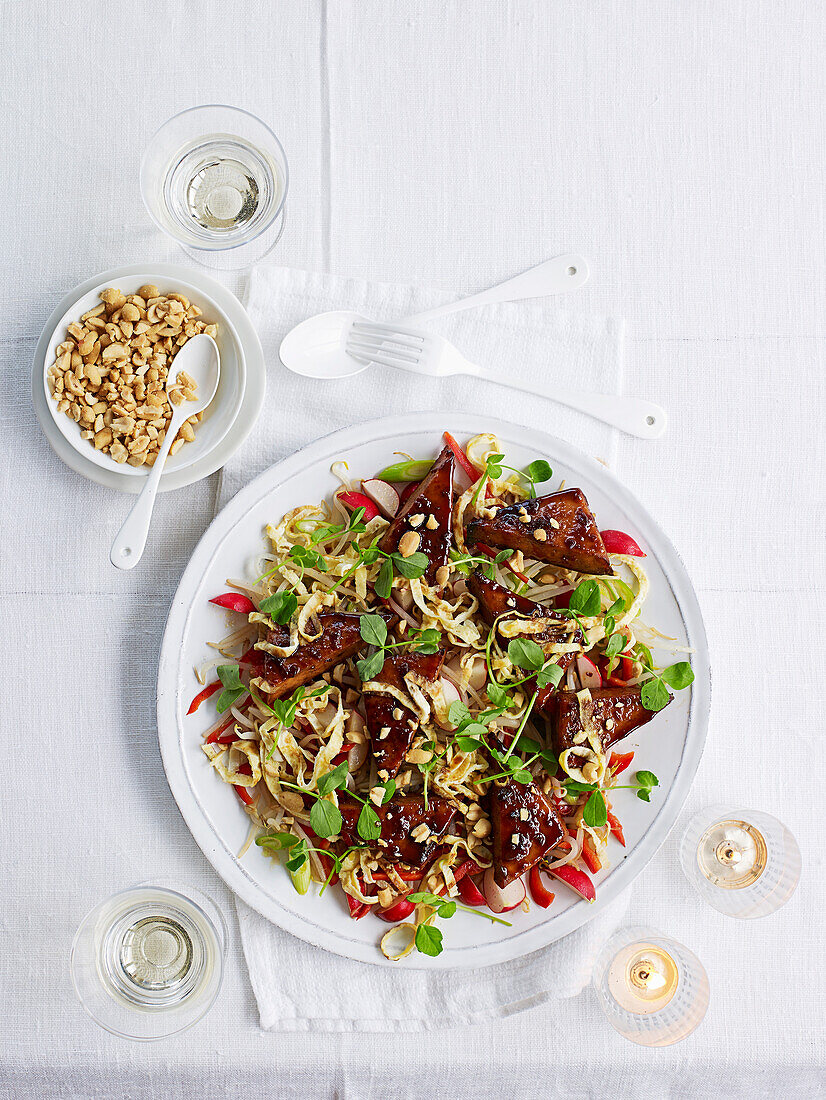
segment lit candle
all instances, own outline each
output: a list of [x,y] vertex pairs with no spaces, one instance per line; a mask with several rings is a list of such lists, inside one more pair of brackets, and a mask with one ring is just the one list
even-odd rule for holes
[[684,835],[680,851],[681,862],[686,876],[705,901],[724,914],[743,919],[760,917],[776,911],[790,899],[797,885],[801,866],[800,851],[792,834],[776,819],[760,811],[734,810],[712,805],[699,812],[691,821]]
[[633,927],[618,931],[605,946],[595,966],[593,981],[604,1013],[614,1028],[628,1039],[642,1045],[655,1046],[671,1045],[690,1034],[702,1020],[708,1004],[709,990],[706,973],[696,956],[681,944],[649,929]]

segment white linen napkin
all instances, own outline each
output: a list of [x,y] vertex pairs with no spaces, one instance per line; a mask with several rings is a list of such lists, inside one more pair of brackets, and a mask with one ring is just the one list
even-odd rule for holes
[[[375,366],[352,378],[323,383],[286,372],[277,355],[280,341],[293,325],[316,313],[332,309],[353,309],[378,320],[392,320],[437,305],[446,298],[430,291],[265,266],[252,272],[246,306],[261,338],[267,365],[267,398],[254,432],[222,470],[218,508],[262,470],[317,437],[351,423],[388,414],[438,409],[445,411],[445,429],[450,431],[450,409],[492,414],[572,439],[586,451],[610,461],[615,431],[581,414],[493,383],[464,376],[438,380]],[[423,1031],[506,1016],[554,998],[574,997],[588,983],[595,955],[623,917],[628,905],[628,891],[585,926],[557,943],[518,960],[478,970],[398,971],[348,960],[310,946],[272,924],[236,898],[243,947],[263,1026],[265,1030],[370,1031]],[[562,383],[600,392],[621,391],[624,322],[560,311],[558,304],[547,299],[485,307],[432,322],[433,329],[454,342],[469,359],[506,378],[552,370]]]

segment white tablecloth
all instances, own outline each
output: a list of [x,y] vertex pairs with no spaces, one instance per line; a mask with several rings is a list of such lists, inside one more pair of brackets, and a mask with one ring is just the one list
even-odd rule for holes
[[[824,326],[825,25],[822,5],[803,0],[716,3],[640,0],[589,3],[312,0],[287,4],[20,2],[0,5],[3,220],[0,282],[2,419],[0,605],[6,675],[2,727],[7,764],[2,800],[3,890],[0,905],[0,1095],[14,1097],[274,1096],[282,1097],[811,1096],[823,1087],[822,657]],[[693,576],[705,610],[715,665],[715,694],[708,746],[685,813],[709,801],[738,799],[779,814],[798,835],[806,864],[801,888],[786,910],[761,922],[735,923],[701,906],[680,875],[673,838],[635,883],[630,915],[683,939],[706,962],[712,1002],[700,1031],[676,1048],[653,1052],[627,1044],[604,1024],[591,993],[573,1002],[565,1029],[551,1028],[541,1007],[498,1025],[420,1036],[313,1036],[262,1034],[235,939],[219,1004],[192,1032],[161,1045],[134,1046],[100,1031],[81,1013],[68,982],[67,957],[73,931],[85,911],[111,890],[149,876],[174,874],[208,889],[230,913],[230,899],[191,839],[168,792],[160,764],[153,716],[155,661],[169,598],[213,507],[215,479],[160,500],[146,559],[133,574],[115,575],[107,551],[129,502],[74,476],[48,450],[29,405],[29,367],[37,335],[57,297],[89,274],[116,264],[180,258],[145,215],[136,184],[140,152],[151,130],[176,110],[209,100],[237,103],[267,118],[284,141],[292,171],[288,223],[277,261],[316,270],[437,286],[446,296],[481,287],[564,249],[589,255],[594,277],[576,300],[584,312],[625,316],[629,322],[625,390],[660,400],[672,414],[669,434],[655,445],[617,437],[607,458],[673,537]]]

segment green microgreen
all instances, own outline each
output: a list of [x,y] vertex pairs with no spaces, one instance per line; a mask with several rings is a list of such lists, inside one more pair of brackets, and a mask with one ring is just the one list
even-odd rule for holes
[[259,610],[270,617],[273,621],[280,625],[286,625],[290,620],[297,609],[298,604],[296,594],[291,590],[285,590],[266,597],[259,603]]
[[414,631],[404,641],[387,643],[388,632],[385,620],[379,614],[362,614],[360,621],[360,633],[363,640],[376,648],[375,652],[355,664],[363,683],[376,677],[381,670],[388,650],[408,646],[415,652],[430,656],[438,652],[441,636],[440,632],[434,628]]
[[[494,923],[510,927],[511,923],[501,918],[474,908],[467,907],[447,898],[425,891],[410,893],[406,899],[418,905],[424,905],[434,910],[434,915],[442,919],[449,919],[458,911],[482,917]],[[415,946],[420,953],[436,956],[442,952],[442,932],[427,921],[417,926],[415,937]]]
[[504,469],[510,470],[529,482],[529,499],[536,499],[536,485],[548,481],[552,476],[553,472],[548,462],[542,459],[533,460],[528,466],[521,470],[503,463],[504,454],[492,454],[487,457],[485,467],[481,475],[472,499],[475,503],[488,479],[495,481],[500,478]]
[[217,700],[217,713],[223,713],[232,707],[239,698],[248,692],[248,688],[240,681],[240,670],[237,664],[218,665],[217,674],[224,688]]

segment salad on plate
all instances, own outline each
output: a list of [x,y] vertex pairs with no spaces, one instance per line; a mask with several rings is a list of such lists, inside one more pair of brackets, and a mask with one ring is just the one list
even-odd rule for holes
[[[609,863],[612,845],[624,846],[623,826],[612,809],[612,792],[623,786],[649,802],[659,783],[653,772],[632,767],[635,754],[618,743],[653,719],[694,676],[683,649],[642,620],[648,588],[643,549],[625,532],[600,529],[581,488],[550,485],[554,471],[539,457],[522,470],[509,465],[494,435],[476,435],[463,447],[448,433],[435,457],[401,455],[374,477],[354,481],[344,461],[332,466],[341,486],[330,500],[296,507],[266,529],[268,545],[252,580],[233,579],[210,601],[238,619],[230,634],[208,644],[213,654],[196,672],[204,687],[191,702],[188,715],[213,698],[218,714],[201,745],[217,775],[233,788],[251,821],[249,839],[284,867],[297,891],[341,889],[354,920],[373,914],[389,925],[378,944],[387,959],[442,952],[443,921],[460,909],[502,924],[519,907],[552,905],[557,882],[592,902],[596,896],[593,876]],[[650,647],[670,648],[677,659],[665,667],[655,664]]]

